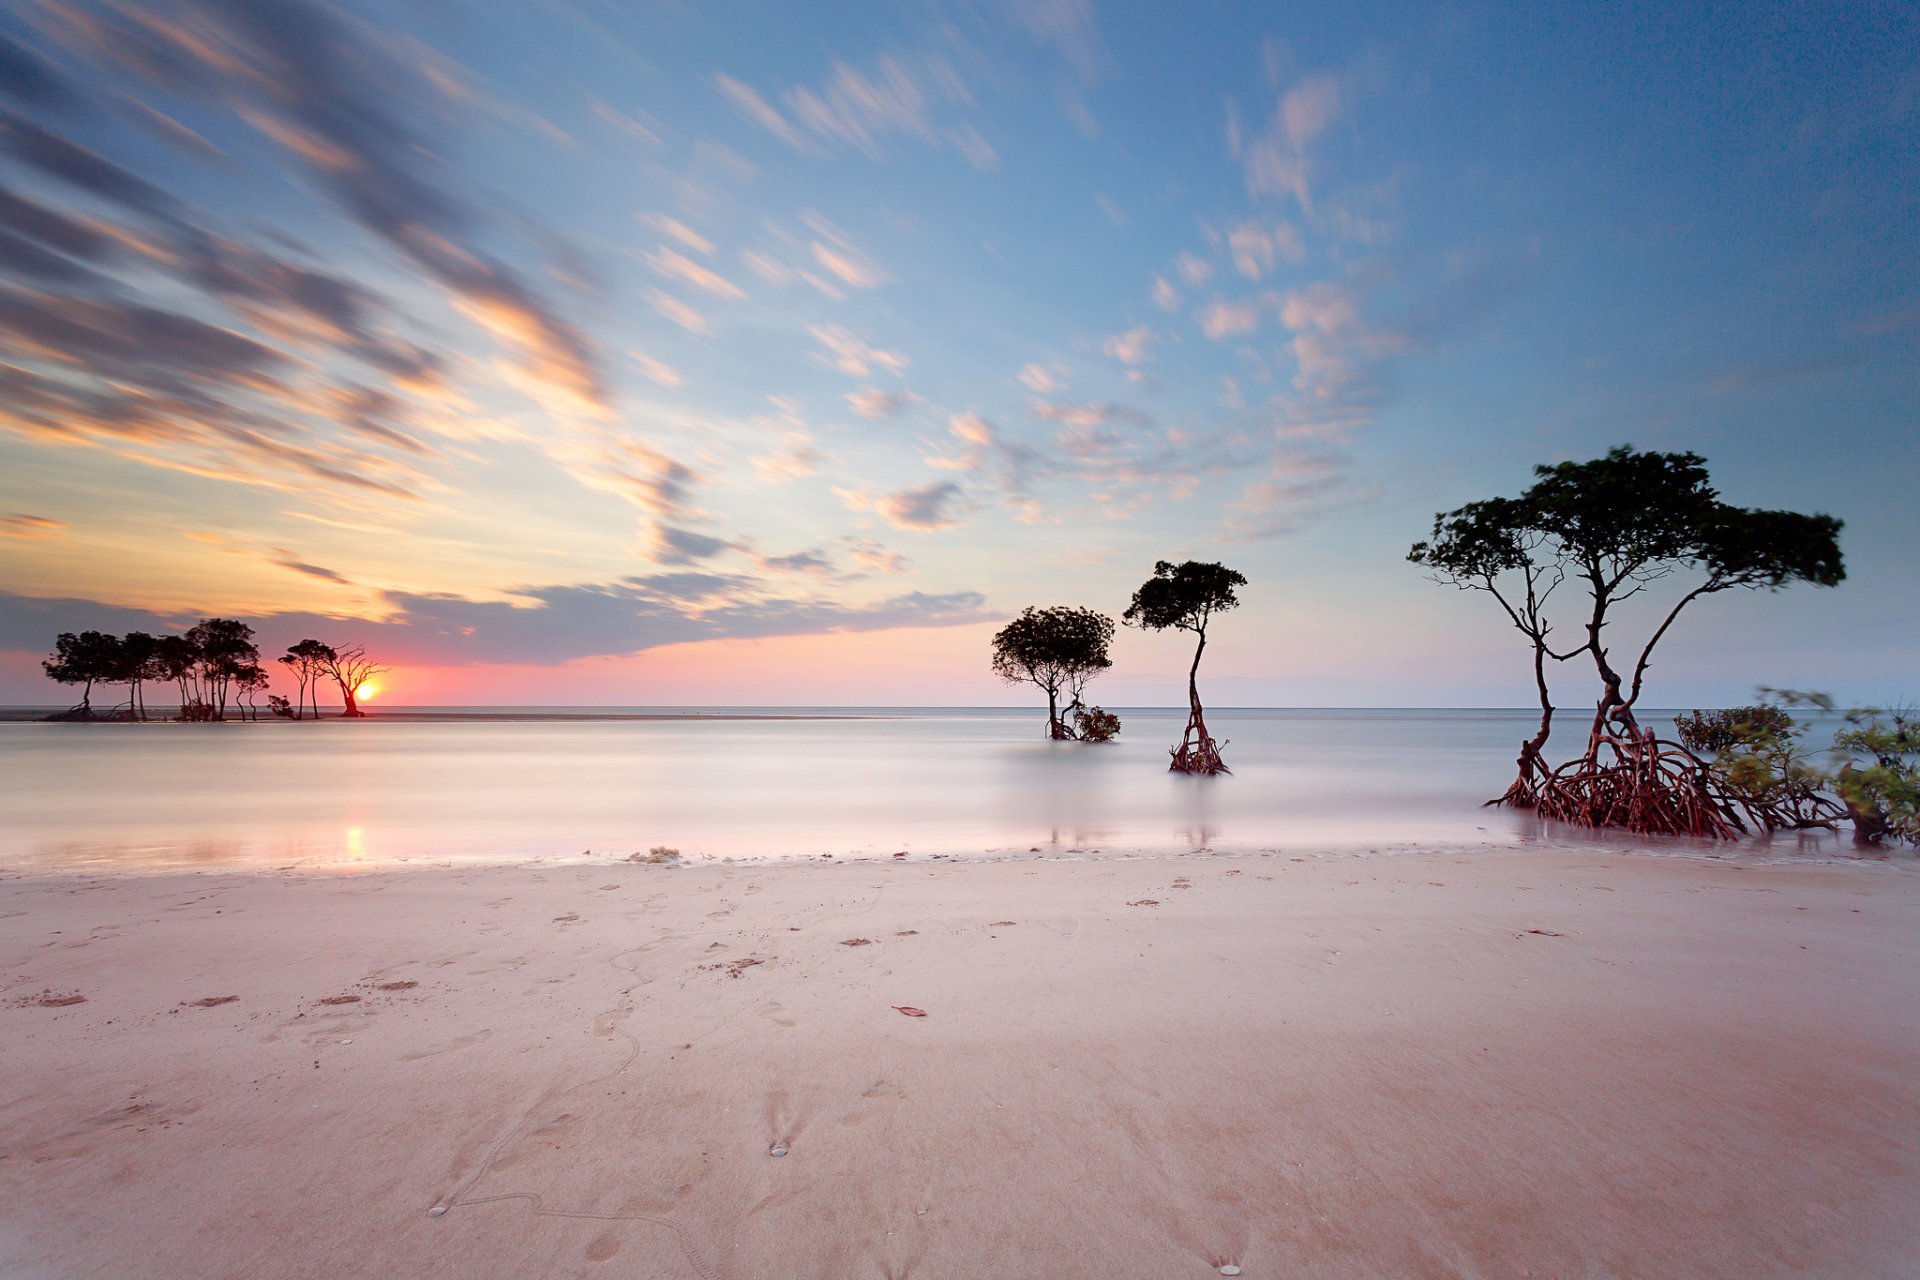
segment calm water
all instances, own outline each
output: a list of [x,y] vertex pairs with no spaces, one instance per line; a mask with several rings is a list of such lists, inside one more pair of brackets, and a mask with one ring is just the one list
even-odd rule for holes
[[557,714],[549,718],[395,718],[313,723],[89,725],[0,723],[0,783],[5,807],[0,866],[21,870],[265,867],[618,856],[666,844],[691,857],[959,852],[1330,849],[1506,844],[1540,835],[1530,816],[1478,807],[1508,783],[1517,744],[1533,727],[1529,713],[1496,711],[1219,710],[1208,717],[1235,774],[1212,780],[1170,775],[1164,765],[1184,712],[1124,710],[1121,741],[1103,748],[1046,742],[1033,711],[966,710],[869,713],[862,718],[725,719],[710,715],[651,720]]

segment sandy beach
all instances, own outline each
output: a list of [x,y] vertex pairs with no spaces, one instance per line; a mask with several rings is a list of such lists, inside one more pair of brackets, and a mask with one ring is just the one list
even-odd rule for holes
[[9,1277],[970,1276],[1552,1277],[1911,1277],[1920,1253],[1920,1006],[1913,994],[1920,879],[1912,862],[1798,865],[1498,849],[1490,852],[1392,856],[576,865],[313,874],[15,877],[0,885],[0,1273]]

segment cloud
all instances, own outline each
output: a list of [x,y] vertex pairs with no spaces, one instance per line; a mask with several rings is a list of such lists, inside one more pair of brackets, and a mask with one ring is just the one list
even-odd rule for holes
[[1304,241],[1297,227],[1287,223],[1264,226],[1256,221],[1247,221],[1233,228],[1228,234],[1227,241],[1236,270],[1247,279],[1259,280],[1280,262],[1295,264],[1304,262],[1306,254]]
[[[433,107],[460,86],[449,70],[419,49],[308,0],[282,0],[270,5],[200,3],[191,7],[190,25],[119,9],[87,13],[55,8],[50,26],[76,52],[227,108],[301,164],[339,208],[449,294],[461,311],[515,352],[521,385],[557,415],[604,414],[609,401],[587,338],[512,270],[480,248],[472,231],[481,220],[477,208],[455,191],[414,123],[434,117]],[[178,202],[73,145],[7,119],[0,143],[32,165],[164,223],[180,217]],[[421,55],[413,61],[399,56],[403,47]]]
[[354,585],[350,580],[333,570],[301,561],[295,553],[282,548],[274,548],[272,562],[302,575],[339,585],[348,586]]
[[1295,84],[1283,95],[1278,108],[1277,119],[1289,142],[1296,148],[1304,148],[1340,116],[1342,104],[1342,94],[1339,81],[1332,76],[1322,74],[1305,79]]
[[645,298],[660,315],[690,332],[701,335],[709,335],[711,330],[704,314],[685,302],[660,290],[655,289],[646,291]]
[[1152,282],[1151,297],[1157,307],[1170,311],[1177,310],[1181,304],[1181,297],[1177,289],[1163,277],[1155,275]]
[[752,87],[733,77],[723,74],[715,74],[714,83],[720,91],[745,118],[772,133],[798,150],[810,150],[808,142],[780,112],[763,98]]
[[817,548],[781,556],[762,557],[759,562],[763,569],[770,572],[797,574],[824,575],[832,572],[834,565]]
[[[587,658],[624,656],[668,645],[713,640],[969,625],[994,618],[979,592],[912,593],[856,602],[774,592],[751,579],[735,576],[675,573],[600,583],[520,587],[505,601],[476,600],[452,594],[387,592],[380,595],[387,614],[379,621],[305,613],[272,613],[242,618],[258,630],[267,653],[308,635],[336,644],[363,643],[376,658],[396,665],[457,666],[484,663],[551,665]],[[0,650],[43,654],[59,632],[98,629],[163,634],[184,629],[199,618],[199,611],[165,614],[80,599],[33,598],[0,593]]]
[[682,385],[683,379],[679,372],[665,363],[640,351],[629,351],[628,358],[643,375],[658,385],[671,389]]
[[1065,60],[1077,79],[1084,85],[1097,78],[1105,59],[1090,0],[1006,0],[1007,6],[1015,20],[1035,39],[1053,46]]
[[907,558],[871,539],[849,537],[842,540],[849,549],[849,553],[855,564],[862,571],[895,575],[907,572],[911,564]]
[[977,169],[990,168],[999,158],[972,125],[940,123],[942,110],[972,106],[973,95],[949,59],[938,54],[919,57],[889,54],[880,57],[869,71],[836,60],[825,80],[817,85],[792,87],[777,95],[778,103],[733,76],[716,75],[715,84],[741,115],[800,152],[847,149],[880,160],[888,143],[898,138],[951,147]]
[[876,495],[862,489],[836,489],[835,493],[852,510],[873,512],[883,517],[895,528],[918,532],[929,532],[954,527],[959,521],[951,509],[959,504],[963,494],[960,485],[950,481],[939,481]]
[[713,242],[679,220],[663,214],[641,214],[639,219],[649,227],[704,255],[710,256],[716,251]]
[[1017,375],[1017,380],[1024,386],[1034,392],[1044,394],[1062,390],[1065,386],[1047,366],[1036,362],[1025,365]]
[[1253,299],[1231,302],[1216,299],[1197,313],[1195,317],[1206,337],[1214,340],[1250,333],[1259,326],[1262,307],[1271,299]]
[[918,396],[908,391],[886,391],[873,387],[866,387],[846,394],[847,401],[857,414],[870,420],[884,420],[894,417],[907,405],[918,400]]
[[1287,294],[1280,304],[1281,323],[1295,334],[1289,346],[1296,361],[1295,389],[1326,402],[1344,393],[1369,365],[1386,355],[1405,349],[1406,343],[1402,336],[1364,322],[1357,295],[1350,286],[1333,282],[1323,282]]
[[1137,411],[1105,401],[1076,402],[1037,400],[1031,406],[1034,415],[1042,420],[1072,426],[1099,425],[1114,421],[1145,423],[1146,417]]
[[1157,336],[1148,326],[1138,326],[1132,329],[1103,339],[1101,349],[1103,353],[1128,365],[1136,365],[1152,360],[1152,347],[1158,342]]
[[810,247],[817,263],[835,277],[852,288],[869,289],[884,283],[886,278],[870,265],[841,250],[816,241]]
[[660,275],[680,280],[713,296],[730,301],[742,301],[747,296],[742,289],[717,273],[695,262],[676,251],[663,246],[642,256],[650,268]]
[[876,366],[899,375],[911,363],[903,354],[870,346],[850,331],[839,325],[810,325],[808,332],[824,350],[814,353],[815,362],[836,369],[853,377],[863,378],[871,376]]
[[1321,74],[1302,78],[1281,94],[1265,126],[1256,135],[1245,137],[1230,103],[1228,127],[1229,151],[1241,161],[1248,190],[1252,194],[1291,198],[1309,214],[1313,209],[1308,148],[1342,113],[1345,99],[1339,78]]
[[826,458],[813,447],[814,436],[803,430],[791,430],[783,435],[783,448],[776,453],[751,457],[748,461],[764,484],[784,484],[815,473]]
[[1182,252],[1175,261],[1176,268],[1184,282],[1190,286],[1197,286],[1209,280],[1213,273],[1213,266],[1205,260],[1190,252]]
[[49,517],[22,513],[0,516],[0,537],[24,540],[39,540],[57,537],[64,533],[68,526],[63,522]]
[[739,544],[729,540],[657,521],[653,527],[654,541],[653,557],[656,562],[666,564],[682,564],[711,558],[725,552],[739,549]]

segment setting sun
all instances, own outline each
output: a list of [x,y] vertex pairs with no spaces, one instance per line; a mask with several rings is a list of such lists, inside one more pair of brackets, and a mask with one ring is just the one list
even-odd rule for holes
[[369,701],[379,696],[382,691],[381,686],[372,682],[365,682],[355,688],[355,697],[357,701]]

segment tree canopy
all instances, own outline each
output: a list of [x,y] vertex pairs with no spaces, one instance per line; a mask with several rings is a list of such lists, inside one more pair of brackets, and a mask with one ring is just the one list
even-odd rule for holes
[[1114,632],[1114,621],[1093,609],[1065,606],[1029,607],[993,637],[991,662],[994,673],[1009,684],[1032,683],[1047,693],[1049,701],[1048,733],[1051,738],[1064,739],[1076,736],[1059,714],[1058,699],[1062,690],[1069,691],[1077,704],[1088,680],[1111,667],[1109,648]]
[[1122,618],[1125,623],[1150,630],[1181,629],[1203,636],[1212,615],[1238,607],[1236,588],[1247,585],[1245,576],[1219,563],[1189,561],[1176,565],[1162,560],[1155,565],[1152,577],[1136,590]]
[[[1516,498],[1484,499],[1436,516],[1430,537],[1413,545],[1407,557],[1447,584],[1490,593],[1531,645],[1542,716],[1539,732],[1522,749],[1519,777],[1502,801],[1535,804],[1550,776],[1541,756],[1554,716],[1546,665],[1588,657],[1601,686],[1585,758],[1588,775],[1574,774],[1575,782],[1595,773],[1603,741],[1624,742],[1640,732],[1634,715],[1655,650],[1685,608],[1702,597],[1737,588],[1777,590],[1797,582],[1833,587],[1845,578],[1838,537],[1842,524],[1831,516],[1739,507],[1723,502],[1710,482],[1704,457],[1688,452],[1642,452],[1623,445],[1594,460],[1537,466],[1534,484]],[[1631,665],[1624,670],[1614,665],[1607,629],[1618,625],[1617,607],[1673,578],[1679,592],[1653,621]],[[1557,649],[1547,609],[1554,594],[1571,581],[1587,596],[1578,642]]]

